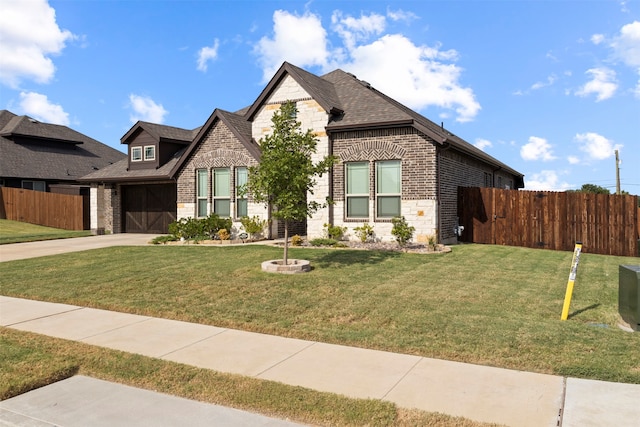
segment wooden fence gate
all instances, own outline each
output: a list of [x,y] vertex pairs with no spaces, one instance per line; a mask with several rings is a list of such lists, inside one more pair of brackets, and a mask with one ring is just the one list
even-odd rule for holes
[[623,195],[609,195],[574,192],[545,192],[483,188],[459,187],[458,194],[458,208],[459,224],[465,227],[459,241],[492,244],[573,251],[576,240],[582,242],[584,252],[601,254],[625,256],[638,256],[639,222],[640,222],[637,196]]
[[69,230],[83,230],[83,196],[51,193],[17,188],[0,187],[0,218]]

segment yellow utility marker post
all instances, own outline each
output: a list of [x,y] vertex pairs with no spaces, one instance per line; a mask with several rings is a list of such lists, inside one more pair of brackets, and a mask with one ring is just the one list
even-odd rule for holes
[[576,242],[572,262],[571,269],[567,285],[563,308],[561,316],[561,320],[567,320],[574,286],[574,283],[576,278],[578,265],[580,257],[582,246],[582,242]]

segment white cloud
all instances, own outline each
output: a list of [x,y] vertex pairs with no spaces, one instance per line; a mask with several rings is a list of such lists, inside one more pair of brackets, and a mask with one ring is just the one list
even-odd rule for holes
[[148,97],[133,94],[129,94],[129,107],[134,111],[130,115],[130,120],[133,124],[140,120],[159,124],[163,123],[165,115],[168,113],[161,104],[158,104]]
[[329,55],[327,48],[327,34],[322,25],[320,17],[312,13],[308,12],[300,16],[281,10],[276,10],[273,15],[274,27],[274,38],[262,37],[254,48],[254,52],[259,56],[259,61],[263,69],[263,81],[268,81],[285,60],[301,67],[310,66],[325,66]]
[[604,35],[602,34],[593,34],[591,38],[591,42],[596,45],[598,45],[604,41],[605,39]]
[[489,148],[493,146],[493,144],[488,140],[480,138],[475,139],[475,143],[473,145],[479,149],[484,151],[486,149],[484,148]]
[[344,17],[341,11],[335,11],[331,18],[332,28],[342,39],[347,50],[350,51],[355,48],[357,42],[367,41],[373,35],[378,35],[383,32],[386,26],[386,18],[381,15],[373,13],[367,16],[363,16],[356,18],[348,15]]
[[618,85],[616,82],[616,75],[615,71],[605,67],[595,68],[587,70],[586,73],[592,76],[592,80],[588,82],[577,91],[576,90],[576,95],[585,97],[591,94],[596,94],[596,101],[598,102],[612,97],[617,89]]
[[640,73],[640,21],[634,21],[633,23],[627,24],[622,27],[619,34],[611,40],[610,46],[613,50],[616,58],[632,68],[636,68]]
[[570,164],[575,165],[573,164],[578,164],[580,163],[580,159],[576,156],[568,156],[567,159]]
[[544,170],[540,172],[531,174],[531,179],[527,179],[525,182],[525,190],[550,191],[564,191],[573,187],[572,185],[566,182],[560,182],[561,180],[556,171],[548,170]]
[[20,92],[20,106],[24,113],[40,121],[53,124],[57,124],[67,126],[70,124],[69,115],[63,110],[62,105],[51,103],[45,95],[33,92]]
[[265,80],[270,79],[284,59],[298,66],[320,66],[325,72],[337,68],[350,72],[367,81],[379,90],[411,108],[418,110],[431,106],[455,111],[457,121],[462,122],[473,120],[481,108],[472,89],[461,85],[459,81],[463,69],[452,62],[458,59],[458,53],[455,49],[443,50],[437,42],[434,46],[417,45],[410,39],[400,34],[384,34],[387,19],[398,19],[399,15],[389,12],[392,16],[384,16],[376,14],[365,15],[355,18],[336,11],[332,17],[332,31],[339,36],[342,44],[329,47],[328,35],[318,16],[308,12],[301,16],[293,15],[284,11],[275,11],[274,16],[274,38],[263,37],[254,48],[262,66]]
[[534,136],[531,136],[528,143],[522,146],[520,151],[521,157],[525,160],[535,160],[550,161],[556,159],[552,151],[552,146],[548,143],[546,139]]
[[534,83],[531,87],[532,90],[536,90],[549,86],[553,85],[557,79],[557,75],[551,74],[553,75],[548,76],[546,82],[538,82]]
[[400,9],[393,11],[389,9],[387,11],[387,17],[393,21],[402,21],[407,23],[411,23],[414,20],[418,19],[418,16],[412,12],[407,12]]
[[206,46],[201,48],[198,53],[197,68],[200,71],[206,72],[208,67],[208,62],[216,59],[218,54],[219,40],[215,39],[213,46]]
[[580,150],[587,154],[588,158],[594,160],[602,160],[613,156],[616,149],[622,148],[622,145],[618,144],[614,145],[612,141],[599,134],[591,132],[585,132],[587,133],[576,134],[574,139],[579,145]]
[[44,0],[23,1],[19,0],[3,0],[0,17],[0,79],[2,83],[15,89],[23,79],[30,79],[38,83],[47,83],[54,77],[55,67],[50,56],[58,54],[64,49],[66,41],[75,38],[73,34],[66,30],[61,30],[56,23],[55,10]]

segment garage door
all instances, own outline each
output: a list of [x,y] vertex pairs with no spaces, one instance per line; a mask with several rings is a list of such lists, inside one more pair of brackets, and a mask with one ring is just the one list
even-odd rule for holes
[[177,192],[175,184],[155,184],[150,185],[122,186],[122,190],[123,216],[124,220],[123,231],[129,233],[142,233],[167,234],[169,224],[177,219]]

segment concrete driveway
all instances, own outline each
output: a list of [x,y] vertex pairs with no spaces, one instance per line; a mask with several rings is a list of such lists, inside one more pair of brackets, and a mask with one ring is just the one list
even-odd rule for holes
[[115,234],[63,239],[0,245],[0,262],[17,260],[57,254],[95,249],[116,246],[134,246],[147,245],[151,240],[157,236],[153,234],[137,234],[121,233]]

